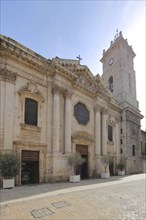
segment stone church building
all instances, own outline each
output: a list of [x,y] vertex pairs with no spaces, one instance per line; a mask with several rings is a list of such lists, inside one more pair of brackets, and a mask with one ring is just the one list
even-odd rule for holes
[[103,74],[94,76],[86,65],[81,65],[79,60],[63,59],[56,57],[52,59],[47,59],[8,37],[1,35],[0,40],[0,48],[1,52],[0,65],[0,151],[14,151],[21,157],[22,167],[16,183],[20,185],[27,182],[32,183],[38,183],[54,181],[68,181],[70,170],[67,161],[68,156],[75,152],[79,152],[86,161],[80,168],[81,179],[91,178],[95,173],[98,177],[104,169],[102,162],[103,155],[109,155],[111,159],[109,167],[111,175],[117,174],[116,164],[122,156],[126,158],[126,173],[129,174],[143,172],[143,161],[141,151],[141,124],[140,122],[143,117],[140,112],[136,95],[136,86],[134,66],[133,61],[135,54],[132,48],[123,37],[121,32],[117,33],[107,50],[103,50],[103,55],[101,61],[103,65]]

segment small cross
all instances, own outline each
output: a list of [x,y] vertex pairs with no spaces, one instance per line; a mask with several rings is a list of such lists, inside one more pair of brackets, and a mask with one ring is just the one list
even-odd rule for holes
[[79,54],[76,58],[79,60],[79,63],[82,59]]

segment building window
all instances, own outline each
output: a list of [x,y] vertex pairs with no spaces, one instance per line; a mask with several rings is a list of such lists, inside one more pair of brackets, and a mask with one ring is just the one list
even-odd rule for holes
[[123,144],[123,140],[121,138],[121,146]]
[[110,76],[109,79],[109,89],[112,93],[113,91],[113,76]]
[[121,128],[121,133],[122,135],[123,131]]
[[37,122],[38,110],[38,102],[34,100],[29,98],[25,98],[25,121],[24,119],[26,125],[27,124],[37,126]]
[[133,145],[132,148],[132,156],[135,156],[135,145]]
[[131,75],[132,74],[128,73],[128,77],[129,85],[129,90],[131,93]]
[[108,139],[109,141],[113,141],[113,130],[112,126],[108,125]]
[[123,149],[120,149],[120,153],[122,154],[123,153]]

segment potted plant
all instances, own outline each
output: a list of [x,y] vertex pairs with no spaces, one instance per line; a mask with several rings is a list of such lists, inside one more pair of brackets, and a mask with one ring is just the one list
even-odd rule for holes
[[104,178],[105,179],[110,177],[109,169],[110,157],[108,155],[104,155],[102,158],[102,163],[104,167],[105,170],[106,171],[101,173],[101,178]]
[[123,159],[121,159],[117,164],[116,166],[118,170],[118,175],[121,176],[125,175],[125,165],[126,167],[125,160]]
[[70,175],[70,179],[69,177],[70,182],[79,182],[80,180],[80,174],[77,175],[76,173],[77,167],[85,162],[85,160],[86,159],[82,158],[81,154],[77,152],[78,153],[71,154],[68,158],[68,163],[72,170],[72,175]]
[[3,188],[13,188],[14,186],[14,178],[19,174],[20,166],[20,161],[19,157],[15,154],[17,153],[12,152],[9,152],[5,153],[0,153],[0,176],[4,177],[3,178]]

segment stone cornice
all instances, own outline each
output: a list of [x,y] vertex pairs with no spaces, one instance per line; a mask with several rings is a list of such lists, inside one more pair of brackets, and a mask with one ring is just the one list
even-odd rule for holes
[[122,110],[122,109],[119,105],[117,101],[116,101],[112,98],[110,98],[108,102],[108,107],[112,108],[114,110],[119,112],[120,114]]
[[58,74],[66,77],[70,79],[74,79],[75,76],[74,75],[71,71],[61,66],[53,61],[54,63],[54,74]]
[[9,39],[10,38],[2,37],[0,39],[0,44],[1,56],[6,56],[10,57],[14,59],[14,58],[24,63],[24,62],[38,69],[39,69],[44,72],[48,72],[49,68],[47,67],[50,63],[50,60],[48,60],[38,54],[23,46],[16,42],[14,44],[12,39],[9,40]]
[[5,66],[5,68],[1,68],[0,66],[0,80],[8,81],[12,83],[15,83],[17,75],[17,73],[7,69]]

